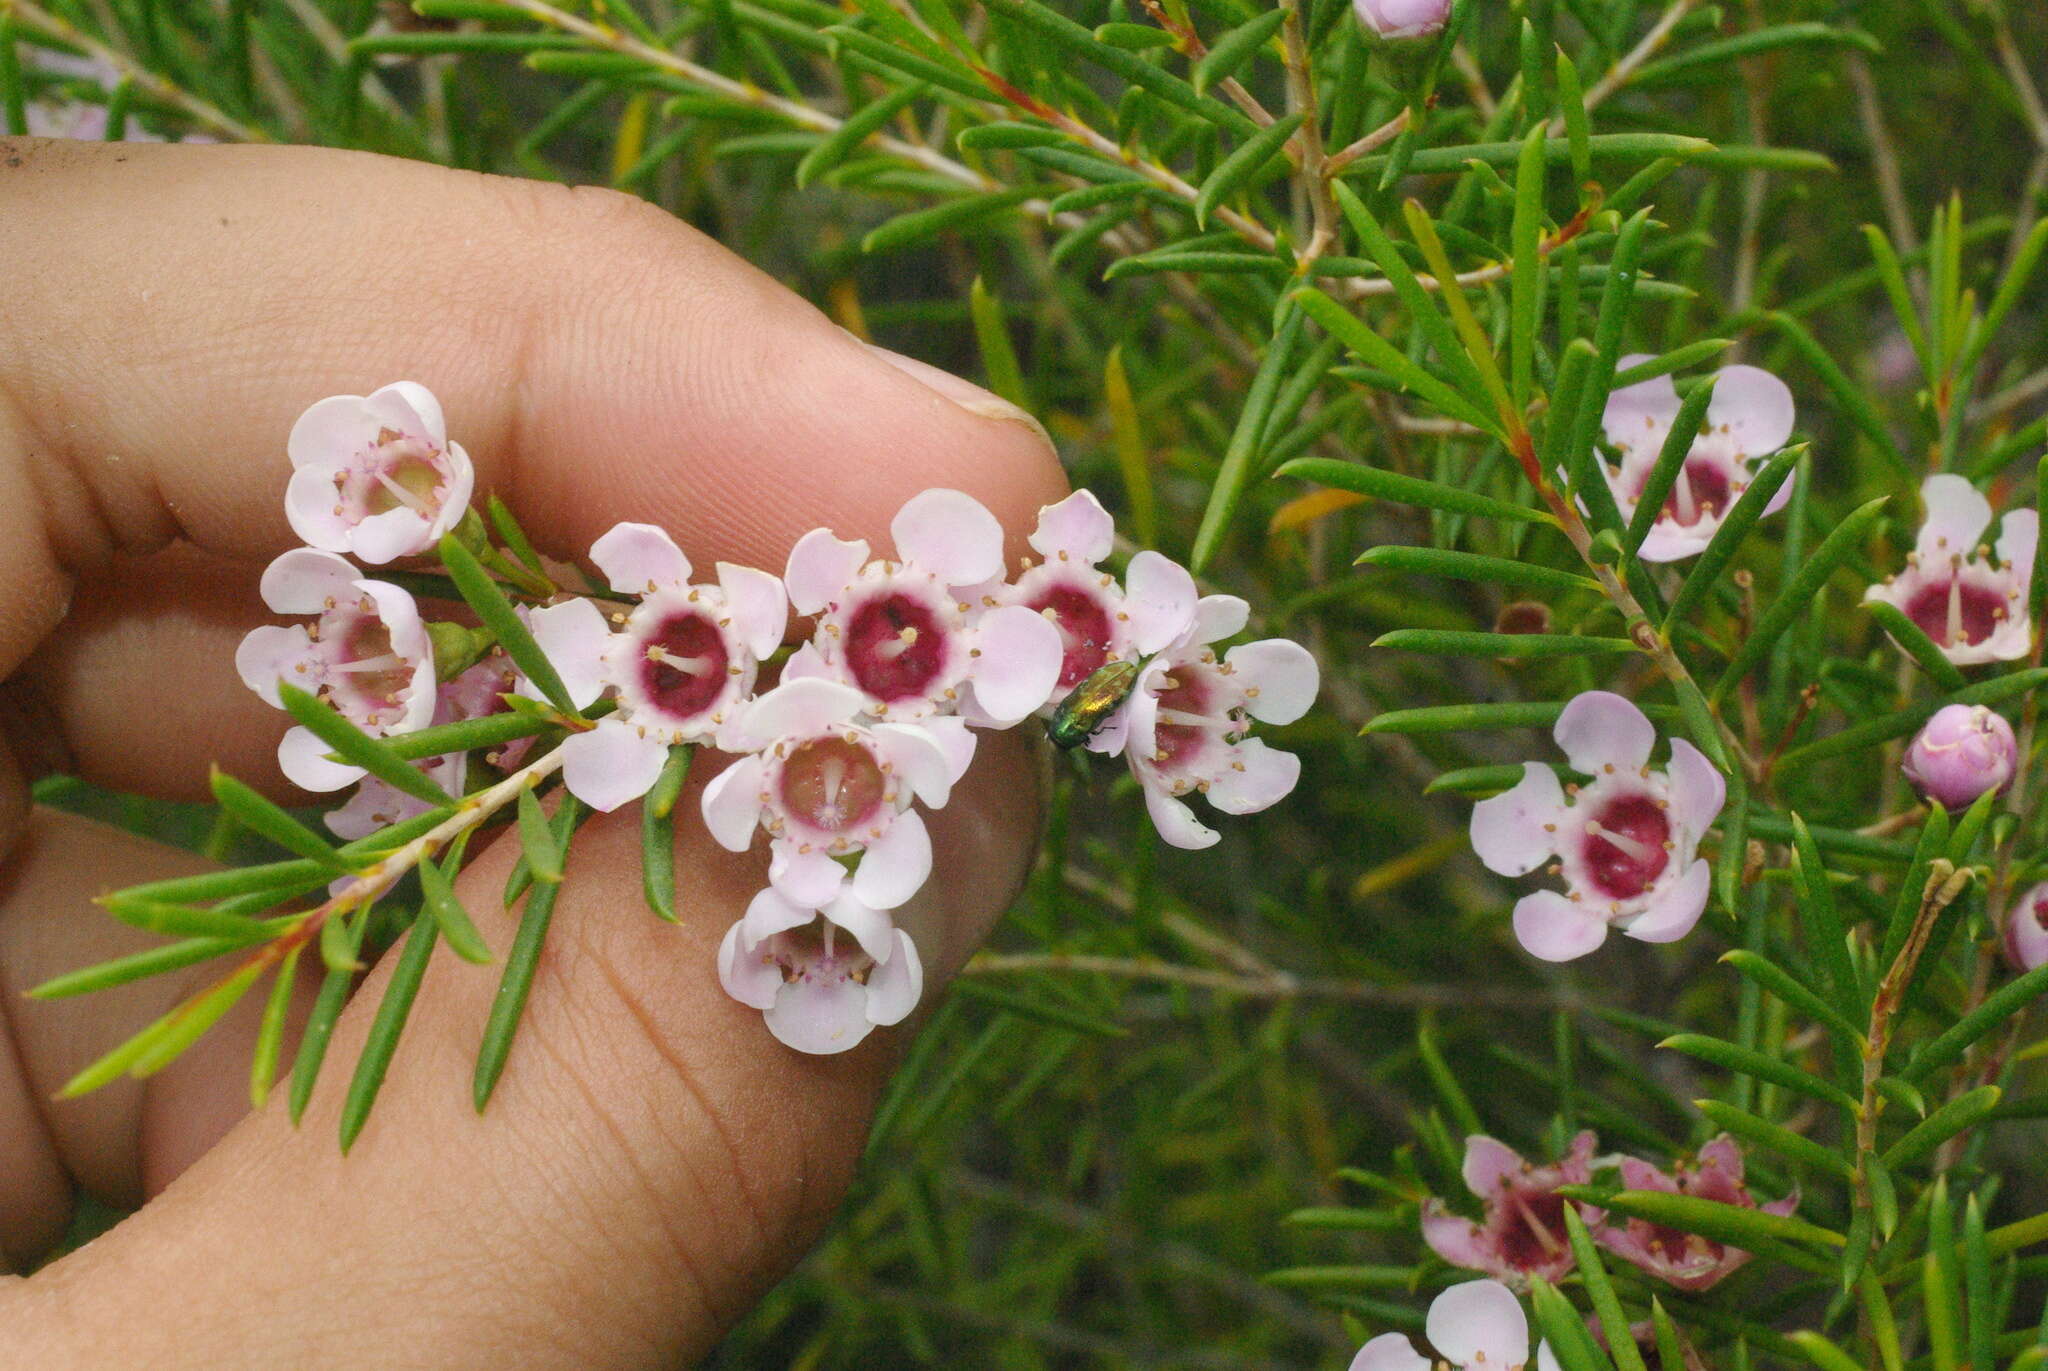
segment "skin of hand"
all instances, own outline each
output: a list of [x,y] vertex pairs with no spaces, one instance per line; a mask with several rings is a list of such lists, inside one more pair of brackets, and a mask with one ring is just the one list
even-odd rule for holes
[[[0,141],[0,226],[11,282],[0,321],[0,1012],[0,1271],[28,1269],[62,1232],[76,1188],[143,1209],[104,1236],[27,1278],[0,1275],[0,1367],[671,1368],[699,1355],[814,1242],[848,1184],[876,1095],[908,1033],[885,1029],[838,1058],[793,1054],[718,987],[714,948],[763,879],[764,854],[727,855],[696,824],[679,824],[680,928],[653,918],[641,898],[636,809],[594,818],[580,832],[516,1049],[487,1112],[474,1112],[469,1081],[497,970],[436,956],[368,1127],[346,1158],[336,1148],[336,1115],[388,967],[373,969],[342,1020],[303,1126],[291,1128],[280,1096],[249,1114],[245,1070],[259,996],[163,1074],[60,1103],[61,1082],[209,977],[209,969],[68,1001],[32,1002],[22,992],[52,974],[152,943],[88,904],[96,893],[202,865],[122,831],[29,805],[28,781],[54,769],[144,795],[202,799],[209,762],[300,804],[274,765],[286,720],[236,679],[234,645],[268,614],[255,593],[260,567],[286,547],[284,434],[313,399],[413,378],[435,390],[479,471],[551,555],[573,559],[622,518],[663,524],[701,567],[723,558],[779,571],[792,541],[817,524],[886,548],[890,515],[919,489],[952,486],[988,504],[1016,540],[1065,485],[1045,435],[1023,412],[957,378],[863,344],[767,277],[639,199],[329,150]],[[1037,769],[1022,732],[984,735],[971,775],[931,820],[938,868],[910,915],[934,1000],[1022,881],[1038,817]],[[497,901],[516,845],[495,842],[458,882],[485,938],[502,953],[514,926]]]

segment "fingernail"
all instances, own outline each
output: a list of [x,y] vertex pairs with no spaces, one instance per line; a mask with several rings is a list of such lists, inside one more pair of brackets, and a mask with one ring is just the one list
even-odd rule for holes
[[1030,427],[1050,444],[1050,438],[1038,420],[1028,412],[988,390],[925,362],[864,341],[862,345],[879,358],[958,406],[979,417],[1024,424]]

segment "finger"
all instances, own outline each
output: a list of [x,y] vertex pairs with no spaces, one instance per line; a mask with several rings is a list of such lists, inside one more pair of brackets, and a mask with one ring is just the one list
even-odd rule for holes
[[[722,558],[779,569],[793,540],[820,523],[885,545],[888,518],[916,490],[949,485],[981,498],[1015,534],[1062,484],[1048,444],[1023,413],[953,377],[893,361],[836,328],[813,308],[672,218],[630,197],[470,175],[410,162],[318,149],[27,144],[14,145],[22,165],[0,173],[0,239],[9,243],[10,303],[0,318],[0,579],[0,676],[56,628],[79,574],[182,536],[214,552],[258,563],[285,548],[283,435],[311,400],[410,377],[433,388],[478,466],[478,486],[506,496],[546,550],[572,557],[622,517],[666,525],[700,566]],[[189,751],[132,746],[135,722],[152,718],[150,670],[175,650],[148,632],[123,640],[123,670],[85,674],[76,655],[56,651],[35,682],[85,773],[153,789],[189,781]],[[224,677],[184,701],[194,739],[222,736],[207,712],[241,689]],[[115,593],[92,607],[98,625],[143,618]],[[106,264],[149,261],[147,280]]]
[[[437,953],[370,1124],[346,1158],[335,1149],[333,1130],[347,1072],[389,968],[380,966],[344,1019],[304,1127],[294,1132],[275,1105],[250,1118],[139,1215],[0,1300],[0,1364],[182,1367],[400,1365],[443,1368],[668,1367],[695,1355],[805,1247],[847,1183],[878,1083],[896,1047],[885,1030],[841,1058],[803,1058],[768,1041],[757,1014],[724,996],[711,969],[714,945],[760,883],[759,863],[720,852],[693,826],[678,837],[687,916],[676,928],[640,909],[632,818],[600,815],[581,830],[513,1057],[488,1110],[479,1117],[468,1103],[475,1042],[494,989],[494,973]],[[993,736],[951,805],[932,817],[939,863],[913,926],[936,973],[950,973],[1019,882],[1037,798],[1032,761],[1018,736]],[[504,948],[512,922],[494,909],[515,845],[500,841],[464,873],[460,890],[494,948]],[[292,1291],[290,1317],[250,1290]]]

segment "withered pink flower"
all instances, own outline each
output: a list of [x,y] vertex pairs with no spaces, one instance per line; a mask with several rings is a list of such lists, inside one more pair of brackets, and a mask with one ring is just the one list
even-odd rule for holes
[[[1713,1240],[1641,1219],[1613,1216],[1593,1235],[1599,1244],[1645,1272],[1689,1293],[1711,1288],[1750,1259],[1750,1253]],[[1626,1189],[1684,1195],[1776,1215],[1790,1215],[1800,1200],[1796,1191],[1775,1202],[1759,1206],[1744,1183],[1744,1157],[1733,1138],[1723,1133],[1701,1147],[1695,1161],[1676,1163],[1671,1174],[1636,1158],[1621,1158],[1620,1167]]]
[[1993,520],[1987,498],[1959,474],[1930,475],[1921,487],[1926,517],[1905,571],[1867,590],[1864,599],[1888,602],[1914,622],[1953,664],[1966,665],[2025,658],[2032,649],[2032,630],[2027,600],[2038,539],[2038,512],[2026,508],[2005,514],[1996,546],[1996,566],[1979,542]]
[[1909,745],[1901,768],[1911,782],[1928,798],[1952,810],[1966,809],[1987,791],[2002,790],[2012,779],[2017,763],[2017,742],[2010,723],[1984,705],[1951,704],[1936,712]]
[[[1549,1165],[1532,1165],[1506,1145],[1486,1135],[1468,1136],[1462,1178],[1484,1205],[1484,1216],[1478,1223],[1454,1213],[1438,1198],[1427,1200],[1421,1215],[1422,1236],[1434,1252],[1452,1265],[1484,1272],[1522,1291],[1533,1275],[1554,1282],[1574,1266],[1564,1219],[1565,1198],[1556,1192],[1560,1186],[1587,1184],[1591,1179],[1596,1138],[1590,1130],[1576,1135],[1565,1158]],[[1599,1214],[1581,1204],[1579,1213],[1597,1233]]]
[[1439,32],[1447,21],[1452,8],[1452,0],[1354,0],[1354,10],[1361,24],[1381,39],[1400,39],[1424,36]]

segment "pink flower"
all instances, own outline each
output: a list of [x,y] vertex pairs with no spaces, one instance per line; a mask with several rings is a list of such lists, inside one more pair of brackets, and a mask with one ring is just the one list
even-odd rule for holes
[[1012,585],[993,592],[999,603],[1022,606],[1038,613],[1057,628],[1064,648],[1059,673],[1045,704],[1056,704],[1103,664],[1155,654],[1187,630],[1198,597],[1194,580],[1186,570],[1157,552],[1143,551],[1131,558],[1124,587],[1098,566],[1113,548],[1113,521],[1095,497],[1084,488],[1053,505],[1042,508],[1030,544],[1044,560],[1023,570]]
[[1264,810],[1290,793],[1299,778],[1300,759],[1246,735],[1253,719],[1278,725],[1292,722],[1307,712],[1319,689],[1319,669],[1313,656],[1301,645],[1280,638],[1237,645],[1219,660],[1210,644],[1243,630],[1249,607],[1235,596],[1202,597],[1186,630],[1142,667],[1126,707],[1107,722],[1089,746],[1112,754],[1121,748],[1141,787],[1154,825],[1167,843],[1192,850],[1217,843],[1219,835],[1201,823],[1181,797],[1198,792],[1223,813],[1242,814]]
[[972,722],[1009,727],[1048,701],[1061,671],[1065,649],[1055,625],[1023,606],[997,604],[992,593],[1003,573],[1003,529],[979,502],[957,491],[934,488],[911,498],[892,520],[891,533],[900,561],[870,560],[866,541],[842,541],[823,529],[814,530],[792,548],[785,576],[790,601],[799,614],[820,616],[816,636],[793,656],[783,678],[811,676],[846,683],[864,693],[866,711],[884,720],[907,721],[958,713]]
[[1564,708],[1553,731],[1572,768],[1594,779],[1566,791],[1548,766],[1530,761],[1515,788],[1475,805],[1470,828],[1475,852],[1489,869],[1506,876],[1522,876],[1556,857],[1550,871],[1563,876],[1567,891],[1537,891],[1519,900],[1513,918],[1516,936],[1527,951],[1543,960],[1564,961],[1588,954],[1603,943],[1611,924],[1637,940],[1672,942],[1688,933],[1704,911],[1710,883],[1709,864],[1695,856],[1700,838],[1723,806],[1726,782],[1690,742],[1673,738],[1667,772],[1654,771],[1647,765],[1657,735],[1637,706],[1610,692],[1582,692]]
[[[1753,476],[1752,462],[1780,450],[1793,429],[1795,414],[1791,393],[1782,381],[1759,368],[1737,365],[1715,372],[1715,390],[1706,412],[1706,430],[1694,440],[1661,513],[1642,544],[1641,555],[1645,561],[1674,561],[1703,551]],[[1623,454],[1620,468],[1601,467],[1624,520],[1630,518],[1681,407],[1672,378],[1664,376],[1613,391],[1602,416],[1606,437]],[[1776,513],[1790,497],[1789,480],[1773,497],[1763,513]],[[1645,354],[1621,358],[1623,368],[1648,359]]]
[[[243,682],[272,705],[280,705],[277,683],[283,679],[329,702],[344,716],[375,737],[410,732],[427,725],[437,704],[432,647],[412,596],[394,585],[359,577],[358,569],[332,553],[301,548],[281,554],[264,572],[260,586],[267,605],[278,613],[318,615],[312,627],[270,625],[251,630],[237,649],[236,665]],[[329,760],[329,747],[302,726],[289,730],[279,747],[279,764],[288,778],[306,790],[338,790],[363,776],[361,769]]]
[[2048,962],[2048,881],[2032,887],[2016,900],[2008,913],[2004,933],[2004,950],[2014,969],[2021,972],[2030,971]]
[[[1485,1272],[1524,1290],[1531,1275],[1555,1282],[1574,1265],[1564,1221],[1565,1199],[1556,1193],[1559,1186],[1587,1184],[1592,1175],[1595,1135],[1587,1130],[1576,1135],[1570,1153],[1557,1164],[1533,1167],[1514,1150],[1486,1135],[1468,1136],[1462,1174],[1466,1185],[1484,1204],[1484,1218],[1476,1223],[1451,1212],[1440,1199],[1432,1197],[1422,1209],[1422,1237],[1436,1254],[1452,1265]],[[1580,1215],[1598,1232],[1599,1213],[1580,1205]]]
[[[346,841],[354,841],[428,811],[428,804],[376,777],[365,775],[347,803],[323,816],[327,828]],[[438,687],[436,708],[430,723],[440,725],[503,711],[502,694],[512,690],[517,677],[501,656],[477,663]],[[469,756],[467,752],[453,752],[416,761],[414,765],[454,798],[464,794]],[[504,751],[530,748],[532,739],[522,739],[490,757],[494,764],[505,762]]]
[[655,783],[672,745],[718,741],[754,688],[759,660],[779,647],[787,621],[787,605],[780,581],[768,573],[723,562],[716,564],[718,585],[690,584],[691,563],[664,531],[651,525],[621,522],[592,545],[591,557],[616,592],[642,597],[617,633],[591,600],[577,599],[530,612],[527,623],[579,709],[609,689],[617,693],[618,709],[590,730],[574,733],[563,744],[563,781],[580,799],[605,812],[641,796]]
[[1921,487],[1926,517],[1905,571],[1866,591],[1865,599],[1890,602],[1924,631],[1952,664],[1965,665],[2023,658],[2031,652],[2032,626],[2026,607],[2038,538],[2038,513],[2026,508],[2005,514],[1996,548],[1998,563],[1995,567],[1978,541],[1991,523],[1991,508],[1985,496],[1960,475],[1941,474],[1928,477]]
[[1910,781],[1928,798],[1952,810],[1966,809],[1987,791],[2002,790],[2012,779],[2018,758],[2015,734],[2007,720],[1984,705],[1951,704],[1935,712],[1907,749],[1902,769]]
[[[862,722],[867,697],[848,685],[815,678],[786,681],[754,702],[739,720],[728,744],[747,751],[711,781],[702,794],[702,815],[714,839],[731,851],[747,851],[757,825],[771,834],[770,884],[790,903],[812,911],[829,907],[845,891],[869,909],[895,909],[922,886],[931,869],[931,842],[921,817],[909,808],[914,798],[936,810],[948,800],[953,774],[943,743],[919,725]],[[849,879],[843,859],[857,857],[858,863]]]
[[400,381],[366,396],[338,395],[314,403],[296,422],[288,439],[288,454],[295,469],[286,494],[286,516],[297,535],[316,549],[350,553],[370,565],[428,550],[463,517],[473,490],[473,469],[462,447],[448,441],[441,404],[423,385]]
[[1437,1295],[1430,1308],[1426,1324],[1426,1338],[1441,1360],[1435,1362],[1417,1352],[1408,1338],[1398,1333],[1381,1334],[1366,1344],[1352,1361],[1349,1371],[1431,1371],[1445,1363],[1457,1371],[1523,1371],[1529,1360],[1529,1333],[1527,1319],[1512,1291],[1497,1281],[1483,1280],[1453,1285]]
[[765,1023],[776,1038],[797,1051],[822,1055],[848,1050],[862,1041],[875,1026],[896,1024],[908,1015],[921,998],[922,970],[914,942],[885,915],[864,905],[849,891],[843,891],[821,910],[795,904],[773,887],[761,891],[725,936],[718,954],[720,982],[732,998],[763,1011]]
[[[1646,1272],[1684,1291],[1697,1292],[1712,1287],[1750,1259],[1749,1252],[1635,1217],[1620,1223],[1611,1220],[1594,1234],[1600,1245]],[[1738,1145],[1725,1133],[1702,1146],[1694,1163],[1674,1165],[1675,1176],[1636,1158],[1621,1158],[1620,1167],[1626,1189],[1684,1195],[1747,1209],[1759,1208],[1743,1181],[1744,1157]],[[1779,1216],[1792,1214],[1799,1199],[1796,1191],[1781,1200],[1761,1206],[1763,1212]]]
[[1452,0],[1354,0],[1354,9],[1361,23],[1381,39],[1400,39],[1434,34],[1442,29],[1452,8]]

